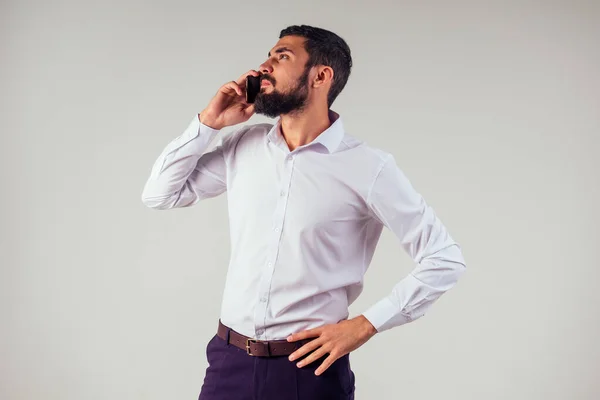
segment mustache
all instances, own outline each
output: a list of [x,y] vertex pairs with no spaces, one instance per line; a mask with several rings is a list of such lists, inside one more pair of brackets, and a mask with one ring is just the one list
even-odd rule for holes
[[262,75],[260,79],[260,83],[265,80],[269,82],[273,85],[275,85],[275,79],[273,77],[266,75]]

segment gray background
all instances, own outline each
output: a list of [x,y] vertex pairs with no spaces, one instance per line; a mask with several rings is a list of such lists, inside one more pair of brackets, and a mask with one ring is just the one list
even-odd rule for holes
[[[600,126],[600,7],[598,2],[450,1],[393,2],[296,1],[255,3],[234,1],[154,2],[114,1],[94,2],[2,1],[0,12],[1,70],[0,215],[0,399],[196,399],[204,376],[206,343],[215,333],[229,252],[226,199],[223,195],[188,209],[160,212],[144,208],[139,197],[152,164],[167,143],[183,131],[195,113],[201,111],[220,85],[261,64],[286,25],[306,23],[330,29],[344,37],[352,49],[355,67],[346,88],[332,108],[342,115],[348,132],[390,152],[462,246],[469,271],[421,320],[378,335],[352,354],[352,364],[357,377],[357,399],[599,399],[600,337],[599,243],[600,165],[597,156]],[[367,275],[365,292],[350,310],[353,317],[384,296],[414,266],[386,229]],[[264,121],[257,115],[249,123]]]

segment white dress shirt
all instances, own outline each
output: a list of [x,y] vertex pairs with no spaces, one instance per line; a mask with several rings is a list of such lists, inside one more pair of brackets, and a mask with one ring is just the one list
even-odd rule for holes
[[239,333],[261,340],[284,339],[290,334],[347,319],[349,305],[355,301],[363,289],[363,278],[372,258],[384,225],[390,229],[416,264],[411,273],[397,283],[389,294],[362,313],[379,332],[414,320],[422,316],[436,299],[453,286],[465,270],[465,263],[458,244],[453,240],[432,209],[413,187],[389,153],[371,147],[346,133],[339,114],[329,111],[331,126],[310,143],[290,151],[281,133],[279,117],[274,124],[264,123],[244,126],[221,138],[216,148],[208,152],[208,147],[219,131],[202,124],[196,114],[183,134],[170,142],[155,162],[143,190],[142,201],[148,207],[163,210],[194,205],[199,201],[227,192],[230,229],[231,253],[221,309],[221,321]]

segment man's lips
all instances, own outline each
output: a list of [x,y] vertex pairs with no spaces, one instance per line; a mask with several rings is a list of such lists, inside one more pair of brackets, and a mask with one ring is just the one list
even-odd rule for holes
[[271,85],[271,84],[268,80],[264,80],[262,81],[261,82],[261,87],[263,87]]

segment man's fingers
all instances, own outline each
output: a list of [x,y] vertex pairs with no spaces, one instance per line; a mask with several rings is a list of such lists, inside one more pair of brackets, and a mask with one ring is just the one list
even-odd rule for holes
[[319,339],[315,339],[306,344],[294,352],[289,356],[289,360],[292,361],[301,357],[311,351],[312,351],[321,346],[321,342]]
[[231,81],[222,86],[221,90],[223,93],[230,94],[236,93],[237,95],[241,96],[243,95],[243,91],[241,87],[239,86],[237,82],[233,81]]
[[237,81],[231,81],[225,84],[220,88],[220,92],[225,93],[223,94],[231,95],[235,93],[237,96],[241,96],[245,98],[246,78],[247,75],[259,76],[261,74],[255,70],[251,70],[239,77]]
[[319,375],[323,373],[326,370],[336,361],[336,356],[335,358],[332,354],[330,356],[326,358],[320,366],[319,366],[315,372],[315,375]]
[[318,349],[313,352],[304,359],[297,364],[298,367],[303,367],[319,359],[324,356],[327,352],[323,347],[319,347]]
[[251,70],[247,72],[240,76],[236,82],[240,85],[245,86],[246,77],[249,75],[258,76],[261,74],[257,71],[255,70]]
[[308,338],[320,336],[320,335],[322,331],[322,327],[318,327],[320,328],[316,328],[304,331],[290,335],[287,339],[289,342],[296,341],[306,339]]

